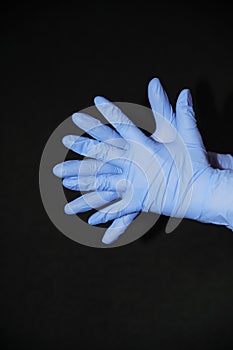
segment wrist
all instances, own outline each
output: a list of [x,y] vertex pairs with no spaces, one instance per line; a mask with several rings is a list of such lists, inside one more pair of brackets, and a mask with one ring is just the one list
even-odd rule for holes
[[208,186],[207,185],[205,200],[204,200],[199,218],[197,220],[202,222],[211,223],[219,225],[223,225],[233,230],[233,170],[228,170],[212,169],[211,174]]

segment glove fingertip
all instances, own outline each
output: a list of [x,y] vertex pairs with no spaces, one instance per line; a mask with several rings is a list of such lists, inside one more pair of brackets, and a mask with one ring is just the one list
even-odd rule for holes
[[98,216],[99,216],[98,213],[97,211],[97,213],[90,216],[88,220],[88,224],[91,225],[98,225],[100,223],[98,219],[99,219]]
[[104,235],[102,239],[102,243],[106,244],[110,244],[115,240],[108,239],[110,238],[106,235]]
[[153,89],[160,87],[161,85],[159,78],[155,77],[151,79],[148,85],[148,88],[150,89],[154,88]]
[[115,232],[115,233],[113,232],[117,230],[112,229],[114,230],[108,230],[104,235],[102,239],[102,243],[106,244],[110,244],[117,240],[120,235],[120,233],[119,232]]
[[96,106],[97,105],[109,103],[109,101],[105,98],[101,96],[97,96],[94,98],[94,102]]
[[71,117],[72,121],[76,124],[76,123],[78,119],[79,114],[80,113],[76,112],[72,114]]
[[53,168],[52,170],[54,175],[58,177],[62,178],[62,167],[63,169],[62,163],[60,164],[56,164]]
[[75,214],[75,213],[72,209],[72,208],[69,204],[69,203],[65,205],[64,210],[65,214],[70,215]]
[[71,148],[73,144],[77,139],[79,137],[72,135],[67,135],[63,137],[62,140],[63,145],[68,148]]

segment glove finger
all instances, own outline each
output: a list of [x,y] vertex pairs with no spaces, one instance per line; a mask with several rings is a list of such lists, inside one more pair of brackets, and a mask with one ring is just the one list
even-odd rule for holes
[[91,216],[88,221],[88,223],[92,225],[96,225],[101,223],[105,223],[109,221],[117,219],[125,215],[135,212],[135,210],[131,210],[128,205],[125,205],[125,200],[121,200],[117,202],[102,209],[96,213]]
[[125,187],[126,185],[121,175],[110,175],[106,174],[108,175],[90,176],[80,176],[68,177],[63,179],[63,186],[67,188],[68,189],[78,191],[94,191],[92,190],[99,191],[116,191],[121,192],[125,191]]
[[132,213],[119,218],[114,220],[112,224],[110,226],[106,231],[102,239],[102,242],[106,244],[110,244],[117,240],[121,234],[122,235],[125,232],[134,219],[138,214],[139,213]]
[[92,158],[96,158],[97,160],[108,161],[114,161],[115,158],[119,158],[124,154],[124,150],[110,145],[106,143],[80,136],[72,135],[68,135],[64,137],[63,137],[62,141],[65,146],[78,154]]
[[203,151],[205,148],[199,131],[197,127],[197,121],[196,123],[195,113],[193,109],[192,98],[189,89],[185,89],[181,91],[178,97],[176,105],[176,118],[177,130],[184,141],[184,143],[194,148],[199,148]]
[[111,145],[116,146],[121,148],[125,148],[126,147],[126,143],[124,139],[114,130],[110,127],[101,123],[99,120],[94,118],[89,115],[82,113],[74,113],[72,116],[72,120],[76,125],[98,141],[103,141]]
[[122,172],[120,168],[112,165],[108,163],[104,163],[100,161],[93,159],[87,159],[82,161],[78,160],[72,160],[57,164],[53,169],[53,173],[58,177],[62,178],[76,176],[92,175],[108,173],[109,174],[118,174]]
[[233,170],[233,156],[229,154],[221,154],[213,152],[208,152],[208,158],[210,163],[212,167],[219,169],[226,170]]
[[100,192],[93,192],[87,193],[66,204],[64,208],[65,213],[69,215],[85,212],[94,209],[98,208],[105,205],[110,202],[111,202],[119,197],[118,196],[117,192],[111,191],[113,192],[107,191],[104,191]]
[[135,138],[139,141],[145,142],[143,141],[147,138],[146,137],[135,125],[118,107],[106,99],[102,97],[98,96],[94,100],[96,107],[109,122],[110,124],[114,126],[114,127],[125,140],[131,139],[134,140]]
[[[149,82],[148,89],[148,97],[153,113],[155,120],[156,125],[156,129],[152,136],[156,141],[161,142],[170,142],[174,141],[175,137],[175,132],[176,124],[175,115],[172,107],[170,103],[167,95],[160,82],[158,78],[154,78]],[[169,127],[172,125],[174,127]]]

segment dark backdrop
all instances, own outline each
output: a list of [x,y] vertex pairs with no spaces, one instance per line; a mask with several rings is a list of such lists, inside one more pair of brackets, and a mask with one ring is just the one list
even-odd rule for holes
[[188,3],[181,6],[155,3],[128,6],[116,2],[112,5],[86,3],[81,6],[77,4],[67,5],[5,5],[1,12],[1,143],[2,162],[1,171],[1,314],[0,329],[1,349],[69,349],[74,348],[131,349],[169,349],[173,347],[183,349],[233,349],[233,236],[231,231],[221,227],[185,220],[170,236],[164,233],[166,219],[162,217],[158,224],[140,239],[129,245],[113,249],[95,249],[80,245],[70,240],[56,229],[50,221],[41,203],[38,184],[39,161],[46,142],[53,130],[71,113],[93,104],[93,97],[101,94],[114,101],[124,101],[147,105],[147,84],[154,75],[160,78],[173,104],[180,90],[189,86],[193,95],[199,126],[208,149],[223,152],[233,152],[232,132],[233,64],[232,15],[230,9],[223,6],[206,8]]

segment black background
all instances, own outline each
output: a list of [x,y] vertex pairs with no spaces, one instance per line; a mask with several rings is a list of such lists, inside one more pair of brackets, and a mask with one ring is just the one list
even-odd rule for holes
[[1,323],[1,349],[69,349],[74,348],[131,349],[169,349],[173,347],[183,349],[233,349],[233,236],[231,231],[221,227],[184,220],[173,234],[166,235],[164,231],[166,219],[162,217],[158,224],[139,240],[126,246],[113,249],[95,249],[80,245],[68,239],[53,226],[44,209],[40,198],[38,182],[39,161],[46,142],[53,130],[72,113],[93,104],[94,95],[103,95],[114,101],[124,101],[147,105],[147,83],[155,76],[159,77],[166,90],[173,105],[180,90],[188,86],[192,92],[200,130],[208,150],[232,153],[233,83],[233,30],[231,9],[224,6],[206,8],[188,2],[182,6],[155,3],[136,5],[95,3],[77,4],[3,6],[1,13],[1,103],[0,107],[2,164],[1,169]]

